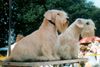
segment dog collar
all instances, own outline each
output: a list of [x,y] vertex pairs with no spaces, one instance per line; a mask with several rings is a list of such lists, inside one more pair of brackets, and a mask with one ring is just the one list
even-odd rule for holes
[[51,20],[48,20],[49,22],[55,26],[55,22],[54,24]]

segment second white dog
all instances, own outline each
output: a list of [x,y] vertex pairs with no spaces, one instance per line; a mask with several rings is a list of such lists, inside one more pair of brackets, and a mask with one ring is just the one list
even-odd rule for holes
[[85,29],[85,26],[91,26],[89,25],[93,24],[93,22],[89,22],[90,19],[87,19],[79,18],[74,21],[76,22],[74,22],[67,28],[65,32],[60,35],[59,34],[57,45],[56,46],[58,50],[58,55],[59,55],[61,59],[73,59],[78,58],[79,48],[79,38],[82,31],[83,30]]

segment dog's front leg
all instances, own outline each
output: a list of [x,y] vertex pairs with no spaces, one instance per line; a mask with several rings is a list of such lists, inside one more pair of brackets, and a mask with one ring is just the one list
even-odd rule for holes
[[50,48],[50,46],[46,46],[46,45],[42,47],[41,51],[43,55],[44,58],[45,56],[45,59],[50,60],[54,60],[58,59],[54,57],[53,52],[53,48]]

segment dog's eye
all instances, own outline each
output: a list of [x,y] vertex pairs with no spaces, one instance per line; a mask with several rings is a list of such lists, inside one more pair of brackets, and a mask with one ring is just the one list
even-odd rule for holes
[[57,15],[60,15],[58,12]]
[[89,25],[89,22],[87,22],[86,25]]
[[65,18],[68,20],[69,22],[69,18]]

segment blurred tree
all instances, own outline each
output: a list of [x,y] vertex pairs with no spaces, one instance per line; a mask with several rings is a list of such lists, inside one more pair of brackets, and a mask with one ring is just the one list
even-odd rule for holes
[[[60,9],[65,11],[68,12],[70,19],[71,24],[76,18],[90,18],[94,20],[94,22],[95,20],[97,25],[98,21],[99,20],[93,19],[95,18],[94,15],[95,12],[95,16],[99,14],[96,14],[97,11],[93,11],[95,10],[99,10],[99,8],[96,8],[93,4],[92,2],[88,2],[88,4],[86,0],[62,0],[64,1],[58,0],[54,0],[56,1],[50,0],[33,0],[35,1],[31,0],[30,1],[26,0],[16,0],[18,11],[17,9],[18,13],[19,11],[18,18],[17,17],[19,25],[22,25],[20,26],[18,26],[16,27],[16,31],[19,32],[19,29],[20,29],[20,33],[21,32],[25,35],[26,35],[37,29],[38,29],[38,28],[40,25],[42,21],[44,12],[45,12],[45,7],[43,5],[47,6],[46,7],[46,9]],[[17,27],[21,27],[23,25],[24,27],[25,28],[17,28]],[[96,29],[96,33],[99,33],[98,29],[97,31]],[[98,27],[99,29],[99,25],[100,25],[99,23]],[[95,34],[98,35],[99,37],[99,34]],[[24,30],[26,29],[27,31]]]
[[96,35],[100,37],[100,21],[99,23],[100,19],[100,9],[95,9],[91,15],[91,16],[93,19],[96,25]]
[[6,44],[7,46],[8,40],[7,36],[8,38],[8,25],[9,19],[8,18],[9,16],[8,11],[9,13],[8,5],[9,1],[7,0],[2,1],[4,0],[0,0],[0,33],[1,31],[0,38],[0,47],[4,47]]
[[[100,22],[99,24],[100,18],[100,8],[96,8],[93,4],[92,2],[88,2],[85,0],[61,0],[63,1],[59,0],[13,0],[12,5],[12,20],[11,27],[15,30],[12,32],[16,34],[21,33],[19,34],[27,35],[34,31],[34,30],[38,29],[43,19],[43,14],[44,14],[46,10],[53,9],[58,9],[63,10],[67,12],[68,12],[70,19],[70,23],[71,23],[77,18],[89,18],[93,19],[93,20],[95,23],[97,28],[96,33],[97,36],[100,36]],[[3,40],[0,42],[7,42],[8,32],[8,25],[7,27],[8,23],[7,19],[8,15],[8,6],[6,6],[5,7],[6,1],[8,5],[8,0],[0,0],[0,31],[2,31],[2,34],[0,34],[0,40]],[[7,17],[6,15],[7,12]],[[5,22],[6,20],[6,24]]]

